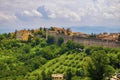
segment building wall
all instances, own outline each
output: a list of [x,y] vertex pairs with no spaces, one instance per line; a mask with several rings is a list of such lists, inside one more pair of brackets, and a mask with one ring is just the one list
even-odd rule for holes
[[68,40],[71,40],[77,43],[83,44],[85,46],[101,46],[111,48],[119,48],[120,46],[120,42],[116,42],[107,40],[102,40],[94,38],[85,38],[77,36],[69,36],[62,34],[61,34],[54,32],[49,32],[46,34],[51,35],[55,37],[55,41],[57,41],[59,37],[63,37],[64,39],[65,44]]

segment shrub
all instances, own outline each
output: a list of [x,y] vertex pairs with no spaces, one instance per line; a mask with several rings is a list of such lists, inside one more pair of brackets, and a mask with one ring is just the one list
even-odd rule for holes
[[61,37],[59,37],[58,40],[57,44],[61,46],[61,45],[64,41],[65,40]]
[[54,37],[50,35],[49,34],[47,41],[48,44],[53,44],[55,41]]
[[84,75],[84,71],[82,69],[78,69],[76,72],[76,75],[79,76],[83,76]]

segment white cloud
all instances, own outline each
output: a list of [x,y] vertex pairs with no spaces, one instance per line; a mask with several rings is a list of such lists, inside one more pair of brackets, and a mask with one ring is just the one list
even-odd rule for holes
[[113,1],[109,0],[97,0],[96,5],[95,3],[97,10],[98,8],[99,13],[97,13],[101,15],[99,16],[104,19],[112,19],[116,20],[120,19],[120,0],[111,0]]
[[[26,24],[30,24],[29,23],[30,21],[31,25],[34,20],[37,24],[36,25],[53,24],[58,25],[58,24],[62,26],[66,25],[70,26],[71,24],[72,26],[75,25],[81,26],[81,25],[102,26],[120,26],[120,0],[66,0],[32,0],[26,1],[28,0],[0,0],[0,12],[6,14],[0,14],[1,19],[5,19],[8,20],[17,17],[19,20],[20,21],[25,23],[24,19],[25,21],[26,19]],[[45,7],[45,11],[42,12],[38,11],[39,6],[40,7],[43,6]],[[16,14],[17,14],[16,17],[13,15]],[[12,17],[10,17],[11,15],[12,13]],[[40,22],[42,22],[42,23],[38,23]],[[29,22],[27,22],[28,20]],[[51,26],[53,25],[49,25]],[[33,24],[34,26],[34,23]]]
[[0,14],[0,20],[15,20],[16,18],[16,16],[7,14],[1,13]]
[[116,17],[112,14],[108,13],[104,13],[103,16],[107,19],[114,19]]
[[55,18],[58,19],[67,19],[71,21],[80,21],[81,20],[81,16],[75,12],[65,8],[63,9],[53,9],[55,10],[51,9],[50,10],[49,9],[50,13],[49,17],[55,19]]
[[110,1],[112,0],[83,0],[85,1],[78,0],[72,1],[74,0],[68,0],[67,2],[64,0],[56,0],[58,1],[54,0],[50,1],[44,0],[46,1],[48,1],[43,4],[47,9],[48,10],[49,10],[51,14],[50,13],[49,17],[54,19],[56,18],[60,18],[67,19],[73,21],[77,21],[79,22],[83,20],[81,19],[87,19],[86,16],[88,16],[94,19],[94,20],[98,20],[98,21],[102,19],[103,21],[107,19],[111,19],[118,20],[120,19],[120,1],[118,0]]
[[36,10],[34,10],[28,11],[26,10],[21,13],[21,14],[25,16],[36,16],[41,17],[43,15],[41,13]]
[[[108,15],[109,15],[109,19],[113,19],[118,20],[120,17],[119,12],[120,14],[120,0],[111,0],[113,1],[109,0],[67,0],[69,1],[63,0],[34,0],[34,3],[33,0],[25,1],[27,0],[20,0],[22,1],[14,0],[11,1],[7,0],[2,0],[0,1],[1,5],[0,3],[0,8],[1,10],[6,12],[8,13],[12,13],[12,12],[14,13],[24,11],[24,13],[22,14],[32,16],[38,15],[36,16],[41,16],[41,14],[35,10],[40,6],[45,6],[46,10],[50,10],[48,11],[52,12],[48,15],[49,17],[54,19],[59,18],[68,19],[72,21],[82,21],[82,17],[91,16],[94,18],[98,19],[99,21],[99,18],[104,19],[102,20],[107,19],[108,19]],[[30,11],[33,10],[35,11]],[[111,15],[113,16],[110,16]]]

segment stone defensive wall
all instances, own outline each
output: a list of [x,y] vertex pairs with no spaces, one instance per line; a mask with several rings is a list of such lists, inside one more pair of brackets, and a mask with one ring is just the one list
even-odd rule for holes
[[120,48],[120,42],[118,42],[107,40],[103,40],[95,38],[86,38],[78,36],[69,36],[62,34],[61,34],[54,32],[48,32],[48,35],[50,35],[54,36],[56,42],[60,36],[61,37],[63,38],[65,43],[69,40],[71,40],[77,43],[79,43],[85,46],[99,46],[111,48]]

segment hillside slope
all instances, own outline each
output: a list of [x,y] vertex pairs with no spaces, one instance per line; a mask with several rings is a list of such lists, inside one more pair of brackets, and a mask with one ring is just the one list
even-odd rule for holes
[[68,53],[64,54],[59,57],[52,60],[51,60],[44,65],[38,69],[34,71],[30,74],[26,76],[26,79],[32,79],[30,80],[35,79],[35,80],[39,77],[40,78],[42,71],[47,72],[45,73],[50,72],[52,74],[61,74],[59,73],[66,75],[66,72],[69,70],[71,70],[73,76],[77,75],[81,77],[83,77],[85,71],[85,67],[82,66],[86,66],[84,63],[87,58],[85,53],[83,52],[79,52],[81,53]]
[[[59,57],[56,58],[49,61],[44,65],[29,74],[28,73],[25,77],[26,80],[51,80],[51,75],[54,74],[64,74],[64,78],[67,80],[94,80],[94,78],[96,79],[100,80],[102,79],[99,79],[100,77],[99,73],[101,73],[101,75],[109,76],[114,75],[114,73],[119,71],[119,67],[117,65],[119,63],[120,59],[119,49],[113,49],[97,47],[96,48],[94,47],[89,47],[84,50],[86,51],[80,52],[72,51],[64,53],[64,54]],[[104,68],[105,72],[102,73],[101,69]],[[99,77],[97,78],[96,78],[94,76]],[[106,80],[106,77],[103,78]],[[92,76],[91,75],[89,74],[92,74]],[[91,54],[92,52],[92,56]],[[92,77],[93,77],[92,79],[91,77]],[[87,54],[88,53],[90,54]],[[115,65],[116,64],[116,67]]]
[[61,37],[56,41],[55,42],[55,37],[51,35],[49,35],[46,41],[45,34],[45,29],[41,29],[37,32],[31,29],[31,33],[34,35],[29,37],[27,41],[23,41],[19,39],[16,39],[16,33],[14,34],[1,34],[0,37],[0,80],[51,80],[51,75],[54,74],[62,74],[66,80],[106,80],[106,78],[110,78],[116,73],[120,73],[120,49],[118,48],[111,48],[83,46],[83,45],[76,43],[71,40],[69,40],[65,43],[64,44],[65,39]]

